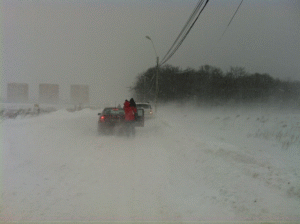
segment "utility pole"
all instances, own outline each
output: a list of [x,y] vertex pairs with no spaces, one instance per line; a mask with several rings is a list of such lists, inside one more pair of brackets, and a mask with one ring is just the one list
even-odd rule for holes
[[144,102],[146,102],[146,76],[144,76],[144,95],[143,93],[144,97]]
[[155,101],[155,113],[157,113],[157,107],[158,93],[159,92],[158,85],[159,68],[159,57],[157,57],[157,61],[156,72],[156,86]]
[[159,90],[158,89],[158,84],[159,68],[159,58],[156,52],[156,50],[154,44],[152,40],[149,36],[146,36],[146,38],[150,40],[152,44],[156,57],[157,60],[156,65],[156,84],[155,99],[155,113],[157,112],[157,108],[158,94]]

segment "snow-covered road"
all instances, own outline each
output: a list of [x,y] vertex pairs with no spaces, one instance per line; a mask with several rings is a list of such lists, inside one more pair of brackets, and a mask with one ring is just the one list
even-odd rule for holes
[[[180,108],[175,105],[160,108],[156,118],[145,121],[145,127],[137,129],[136,138],[128,138],[121,136],[98,136],[96,129],[99,111],[87,109],[81,111],[69,112],[62,110],[38,116],[3,120],[1,123],[3,139],[2,144],[2,201],[0,217],[2,221],[78,220],[109,221],[159,221],[238,220],[300,220],[300,171],[299,167],[300,147],[296,139],[299,135],[296,122],[300,115],[283,113],[221,109],[217,110]],[[282,137],[278,139],[278,133],[282,133]],[[290,147],[285,148],[287,141]]]

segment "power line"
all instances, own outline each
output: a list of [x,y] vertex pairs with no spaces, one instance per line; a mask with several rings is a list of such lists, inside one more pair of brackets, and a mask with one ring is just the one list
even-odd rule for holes
[[197,4],[189,18],[187,22],[186,23],[178,36],[171,47],[162,60],[163,61],[170,52],[176,43],[179,39],[180,37],[186,29],[186,28],[195,16],[199,9],[203,3],[204,0],[200,0]]
[[184,36],[181,40],[177,45],[171,54],[163,61],[162,60],[162,64],[163,64],[169,60],[175,53],[181,45],[188,34],[192,28],[202,12],[206,6],[209,0],[207,0],[204,6],[201,11],[200,11],[198,15],[188,30]]
[[242,0],[239,5],[231,19],[224,31],[220,39],[222,38],[230,24],[235,16],[243,1],[244,0]]

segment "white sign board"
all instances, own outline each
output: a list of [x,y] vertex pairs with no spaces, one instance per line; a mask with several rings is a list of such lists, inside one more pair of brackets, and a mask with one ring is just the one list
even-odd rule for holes
[[87,85],[71,85],[71,103],[76,105],[83,104],[89,104],[89,86]]
[[7,86],[7,101],[13,103],[24,103],[28,102],[28,84],[24,83],[8,83]]

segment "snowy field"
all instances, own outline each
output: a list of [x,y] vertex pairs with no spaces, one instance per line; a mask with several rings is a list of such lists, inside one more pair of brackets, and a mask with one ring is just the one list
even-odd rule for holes
[[198,108],[170,105],[159,108],[155,118],[145,121],[145,127],[137,129],[136,136],[128,138],[121,136],[98,136],[97,131],[98,110],[85,109],[73,112],[62,109],[37,116],[18,116],[14,119],[1,119],[2,143],[2,201],[0,210],[0,219],[5,222],[16,221],[131,221],[221,221],[256,221],[260,222],[273,221],[287,221],[300,222],[300,111],[286,111],[270,109],[230,108]]

